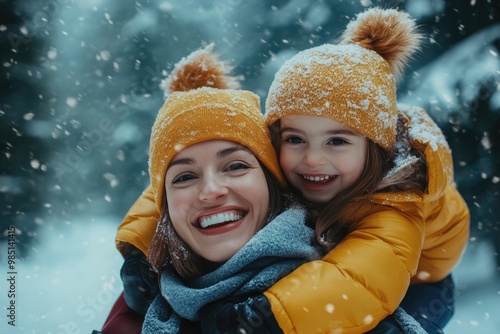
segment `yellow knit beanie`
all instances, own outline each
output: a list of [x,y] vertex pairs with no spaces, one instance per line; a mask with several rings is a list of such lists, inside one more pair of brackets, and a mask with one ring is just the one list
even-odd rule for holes
[[390,151],[396,140],[397,110],[395,76],[399,75],[407,61],[418,48],[421,37],[416,31],[415,22],[406,13],[391,9],[387,10],[372,8],[360,14],[349,23],[339,44],[326,44],[300,52],[286,62],[277,73],[270,88],[266,104],[266,122],[269,126],[282,117],[294,115],[318,116],[332,119],[359,132],[385,149]]
[[170,89],[182,89],[186,91],[177,91],[170,94],[158,114],[152,129],[150,144],[149,171],[157,208],[161,213],[165,182],[165,175],[170,162],[176,154],[184,148],[202,142],[210,140],[226,140],[235,142],[247,147],[270,172],[284,185],[284,180],[270,139],[269,132],[261,112],[259,98],[256,94],[245,90],[229,89],[223,89],[232,85],[230,81],[220,78],[231,69],[215,55],[211,53],[212,44],[206,48],[195,52],[188,57],[181,60],[165,84]]

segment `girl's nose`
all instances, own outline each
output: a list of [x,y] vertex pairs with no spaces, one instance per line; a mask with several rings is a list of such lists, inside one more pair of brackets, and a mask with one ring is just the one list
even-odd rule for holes
[[224,196],[228,194],[228,190],[223,181],[219,178],[212,177],[208,177],[203,182],[199,197],[201,201],[207,202],[208,201],[212,201]]
[[322,165],[326,162],[325,161],[324,153],[318,150],[312,149],[308,149],[305,153],[303,159],[303,163],[308,166],[310,167],[314,167]]

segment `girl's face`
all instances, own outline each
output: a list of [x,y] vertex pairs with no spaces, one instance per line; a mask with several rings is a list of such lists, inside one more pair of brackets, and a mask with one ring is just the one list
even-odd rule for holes
[[330,119],[312,116],[286,116],[281,119],[280,133],[281,137],[280,152],[280,164],[285,176],[290,184],[300,192],[306,200],[315,203],[324,203],[332,200],[335,196],[358,180],[365,166],[368,142],[364,136],[352,129]]
[[214,140],[196,144],[183,149],[173,158],[166,172],[165,187],[169,215],[174,228],[182,240],[201,256],[211,261],[218,262],[225,262],[247,243],[261,227],[267,215],[269,204],[269,192],[264,173],[253,153],[243,146],[233,142],[221,140]]

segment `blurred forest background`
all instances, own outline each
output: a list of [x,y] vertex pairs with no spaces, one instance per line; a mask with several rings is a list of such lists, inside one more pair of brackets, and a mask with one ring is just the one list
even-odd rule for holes
[[415,17],[426,37],[424,47],[412,63],[399,87],[400,100],[425,107],[444,131],[453,150],[457,184],[472,212],[471,248],[476,241],[490,240],[495,244],[499,266],[500,219],[500,2],[496,0],[409,0],[405,1],[287,0],[244,1],[240,0],[199,1],[133,0],[0,0],[0,202],[1,208],[0,231],[5,232],[10,224],[17,227],[18,257],[28,257],[32,247],[43,248],[43,241],[38,238],[40,230],[59,224],[71,225],[75,217],[111,215],[122,217],[148,183],[147,156],[150,128],[164,99],[159,84],[176,62],[204,44],[215,42],[217,51],[234,65],[236,73],[245,76],[243,87],[260,94],[263,105],[274,74],[284,61],[300,50],[333,41],[356,14],[371,6],[402,8]]

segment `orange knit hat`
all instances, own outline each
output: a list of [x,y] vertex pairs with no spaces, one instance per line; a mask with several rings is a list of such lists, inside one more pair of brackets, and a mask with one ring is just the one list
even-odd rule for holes
[[357,15],[355,20],[350,22],[342,36],[340,44],[327,44],[302,51],[287,61],[277,73],[270,88],[266,104],[266,121],[269,126],[282,117],[294,115],[320,116],[332,119],[357,131],[387,150],[392,148],[396,140],[397,115],[395,78],[402,70],[407,61],[418,48],[421,37],[416,31],[415,22],[405,13],[397,10],[373,8]]
[[260,162],[267,167],[274,176],[284,185],[284,180],[270,139],[268,130],[261,112],[259,96],[249,91],[226,88],[234,86],[238,83],[226,74],[232,69],[212,53],[213,43],[204,49],[196,51],[179,62],[169,78],[164,83],[168,90],[185,90],[171,93],[160,110],[152,129],[150,144],[149,171],[157,208],[161,213],[165,182],[165,175],[170,162],[177,153],[188,146],[210,140],[229,140],[240,144],[250,149]]

